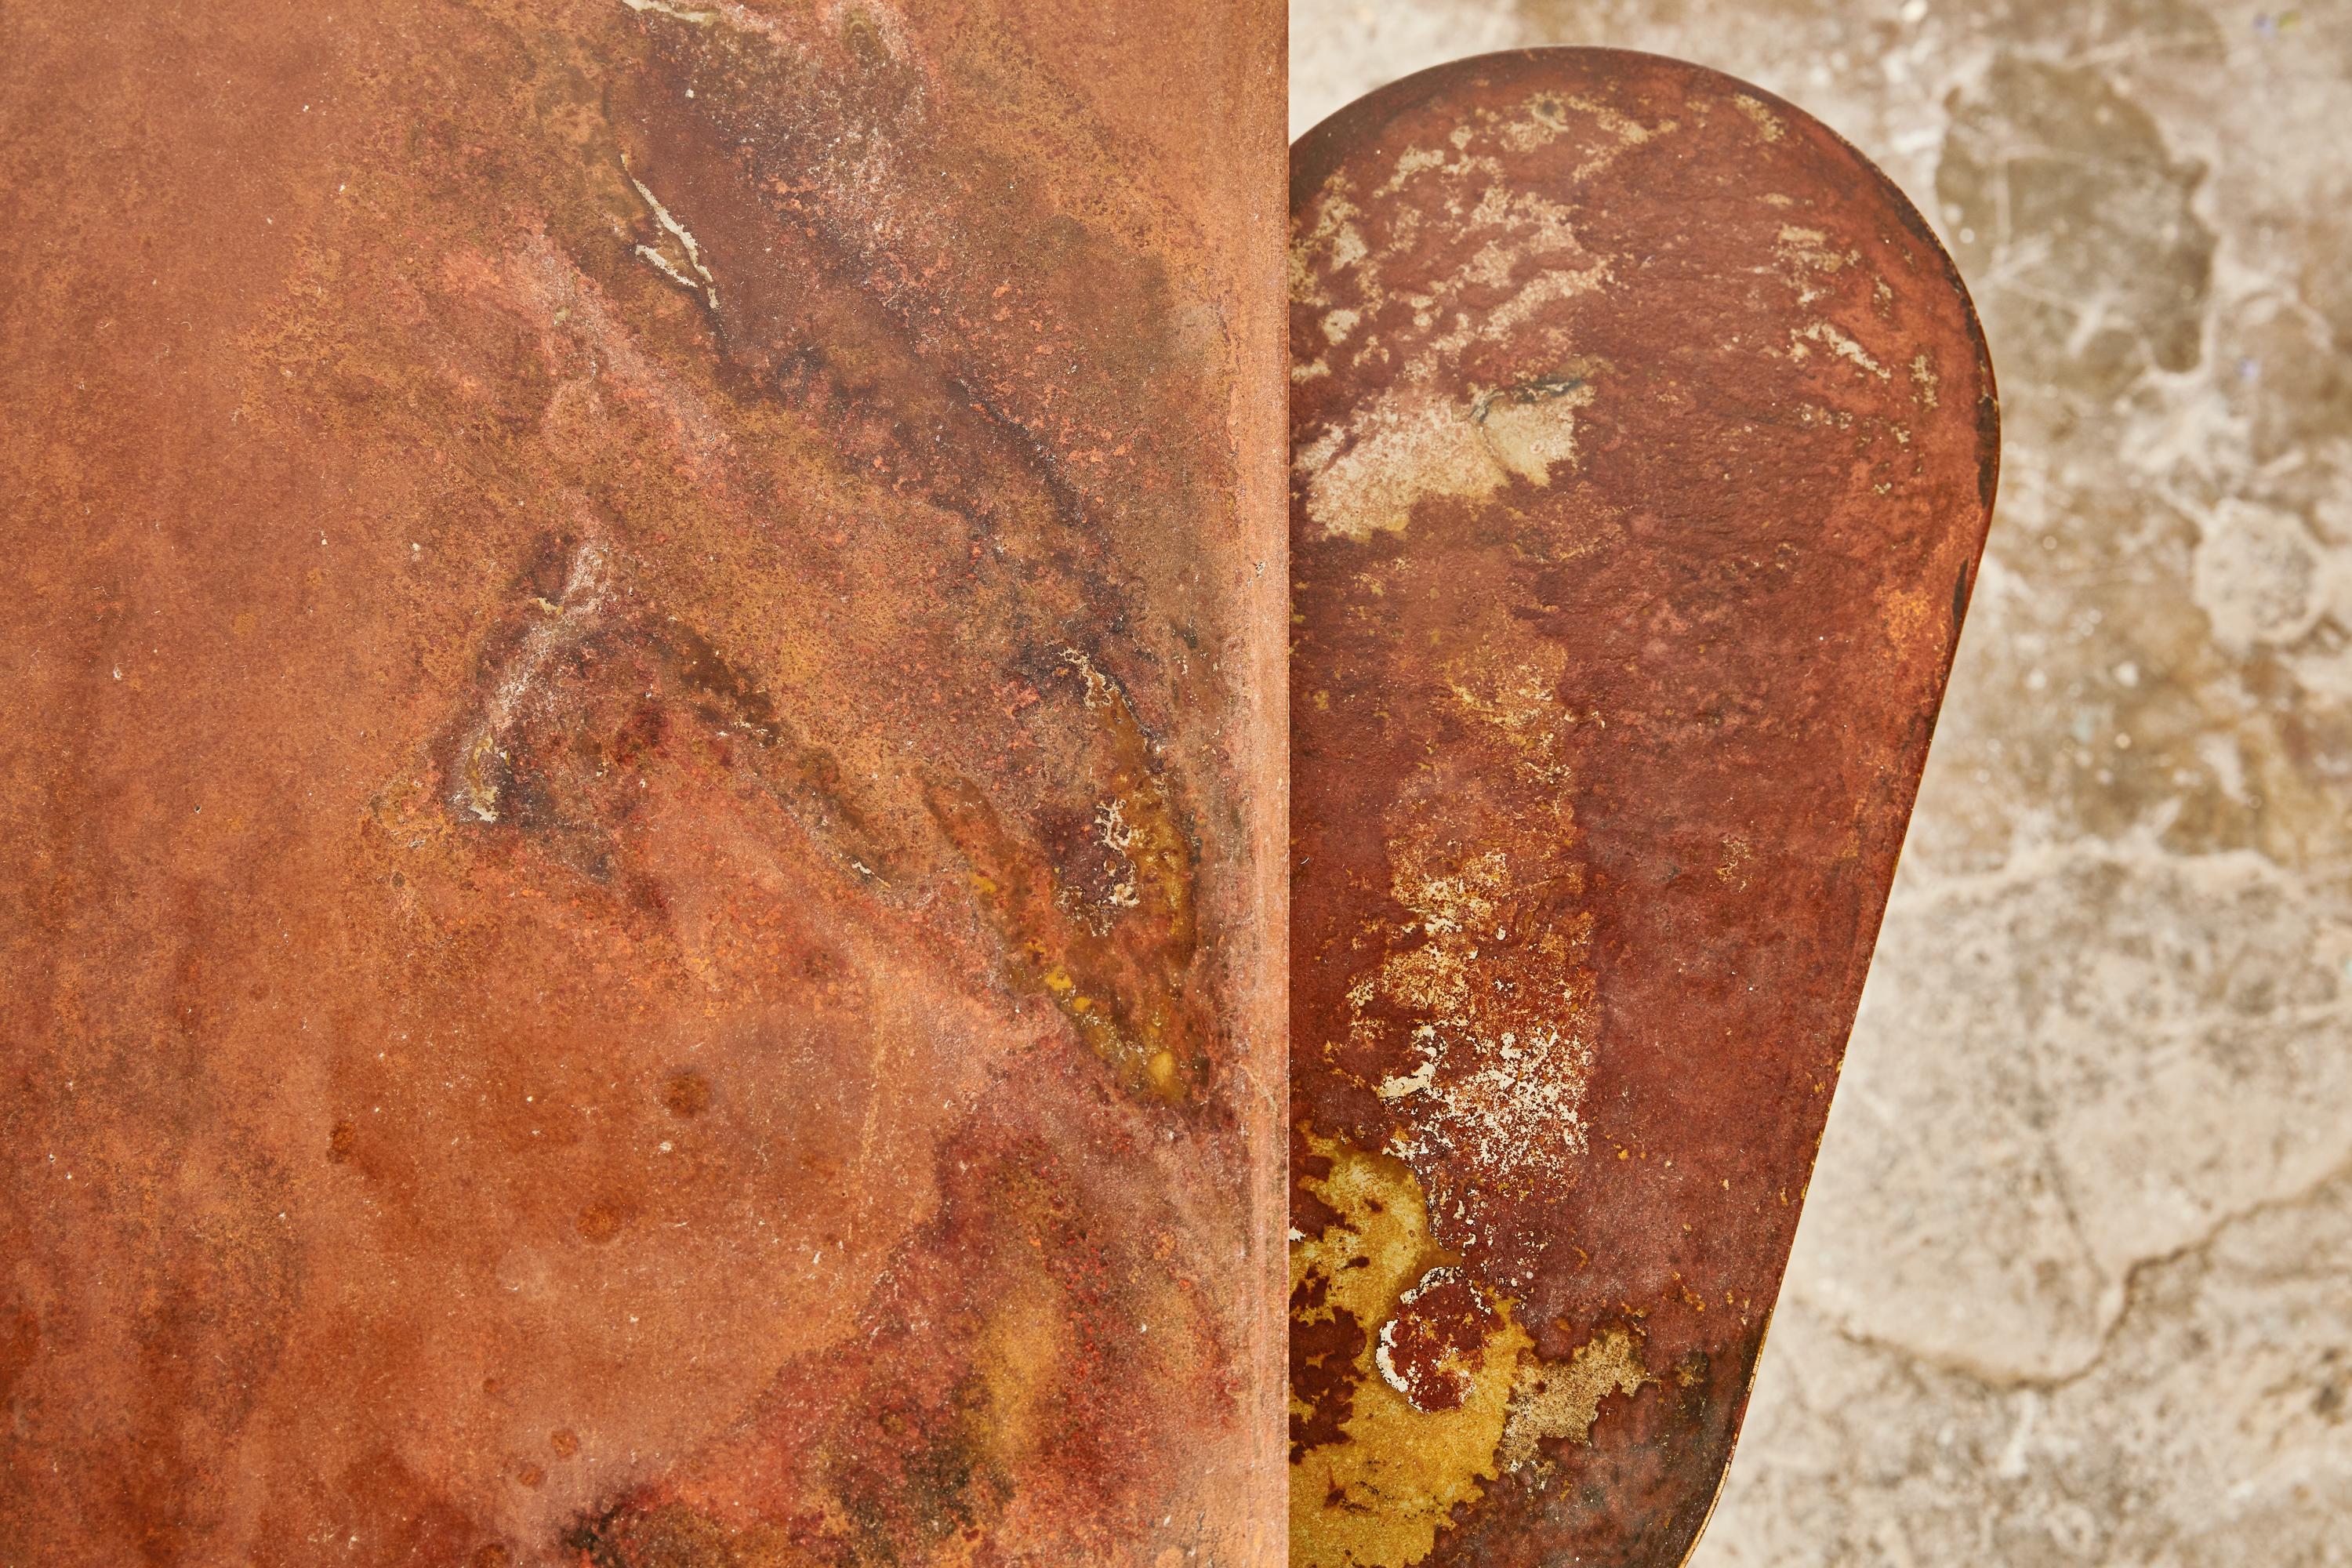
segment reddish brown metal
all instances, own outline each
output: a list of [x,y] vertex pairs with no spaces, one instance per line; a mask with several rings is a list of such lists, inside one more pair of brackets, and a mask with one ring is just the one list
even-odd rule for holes
[[1293,1118],[1292,1563],[1301,1568],[1680,1563],[1701,1527],[1728,1457],[1777,1289],[1971,584],[1994,487],[1996,407],[1985,350],[1958,278],[1916,211],[1849,145],[1787,103],[1711,71],[1638,54],[1560,49],[1486,58],[1422,74],[1360,100],[1293,150]]
[[0,26],[0,461],[5,470],[5,1149],[0,1230],[0,1561],[34,1564],[1266,1563],[1280,1551],[1280,323],[1281,11],[1268,0],[1167,0],[1149,21],[1063,0],[603,0],[90,5],[22,0]]

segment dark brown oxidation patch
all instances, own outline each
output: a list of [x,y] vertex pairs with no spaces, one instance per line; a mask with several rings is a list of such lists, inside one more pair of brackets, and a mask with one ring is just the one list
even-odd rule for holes
[[1292,1556],[1300,1568],[1682,1562],[1727,1464],[1883,908],[1988,521],[1998,429],[1990,370],[1961,283],[1916,213],[1854,150],[1796,109],[1722,76],[1651,56],[1565,49],[1484,58],[1413,77],[1350,106],[1294,148],[1292,193],[1293,883]]
[[0,849],[10,1173],[0,1181],[0,1557],[50,1563],[617,1565],[1270,1563],[1280,1551],[1281,632],[1280,10],[1174,0],[1146,34],[1058,0],[488,0],[142,8],[117,16],[36,0],[9,9],[1,61],[0,497],[16,581],[5,608]]

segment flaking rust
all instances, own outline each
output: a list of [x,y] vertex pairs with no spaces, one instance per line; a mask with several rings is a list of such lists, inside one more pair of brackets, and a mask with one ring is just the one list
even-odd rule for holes
[[6,11],[0,449],[10,563],[0,829],[7,1170],[0,1186],[0,1558],[12,1563],[804,1568],[996,1563],[1267,1563],[1281,1551],[1281,12],[1271,1],[1167,0],[1144,28],[1053,0],[563,0],[93,7],[29,0]]
[[1998,438],[1991,371],[1962,284],[1918,215],[1881,174],[1824,127],[1769,95],[1693,66],[1616,51],[1558,50],[1480,58],[1409,79],[1342,110],[1292,152],[1293,883],[1291,1561],[1299,1568],[1682,1562],[1729,1461],[1990,519]]

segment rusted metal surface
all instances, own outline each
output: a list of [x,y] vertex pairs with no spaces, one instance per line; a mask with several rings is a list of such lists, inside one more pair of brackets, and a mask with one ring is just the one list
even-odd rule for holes
[[24,0],[0,21],[0,449],[13,586],[5,605],[5,1182],[0,1182],[0,1558],[29,1563],[782,1564],[1268,1562],[1280,1551],[1281,493],[1281,12],[1268,1],[1172,0],[1144,27],[1061,0],[698,0],[87,6]]
[[1678,1563],[1695,1540],[1728,1459],[1866,966],[1990,514],[1998,420],[1985,350],[1958,279],[1916,212],[1854,150],[1795,109],[1725,77],[1648,56],[1563,49],[1485,58],[1417,76],[1358,102],[1293,150],[1292,1562],[1303,1568],[1419,1563]]

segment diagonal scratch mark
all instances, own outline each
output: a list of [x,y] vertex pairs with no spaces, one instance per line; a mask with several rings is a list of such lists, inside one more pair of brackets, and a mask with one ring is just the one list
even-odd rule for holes
[[714,277],[701,258],[698,244],[691,234],[631,170],[625,155],[622,161],[625,174],[663,229],[677,238],[683,247],[688,264],[701,281],[698,285],[653,247],[639,244],[635,248],[638,254],[655,264],[661,271],[688,289],[702,291],[710,309],[717,310],[718,305]]
[[634,11],[660,15],[697,26],[706,26],[718,18],[718,12],[689,9],[670,4],[666,0],[622,0],[626,6]]

